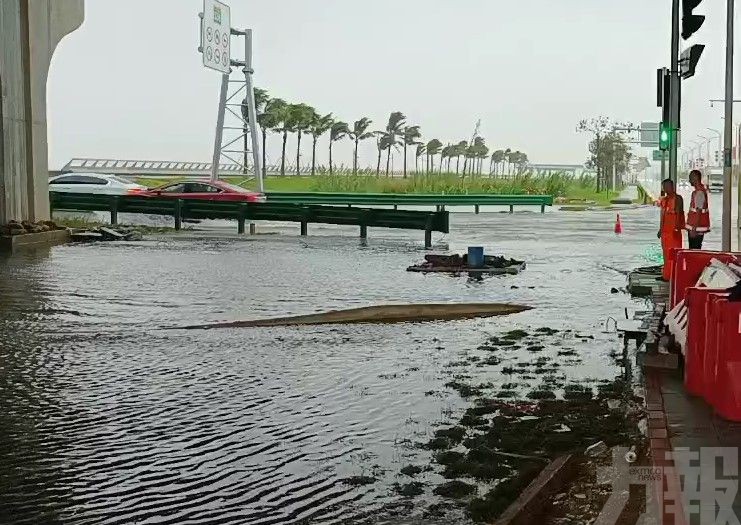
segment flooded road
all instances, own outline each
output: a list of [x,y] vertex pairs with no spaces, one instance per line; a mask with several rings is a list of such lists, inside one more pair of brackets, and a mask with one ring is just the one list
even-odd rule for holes
[[[404,499],[393,491],[404,465],[429,465],[430,454],[414,444],[428,440],[437,426],[458,418],[468,403],[446,385],[457,362],[470,358],[489,336],[515,328],[551,327],[594,336],[563,339],[580,357],[562,370],[569,380],[613,378],[619,371],[611,357],[621,345],[616,335],[604,330],[606,318],[644,306],[610,290],[626,285],[621,271],[648,264],[644,255],[656,242],[657,210],[642,208],[622,212],[624,235],[613,235],[614,212],[451,214],[451,235],[435,237],[438,246],[462,253],[468,245],[484,245],[489,252],[527,260],[528,268],[521,275],[472,281],[464,277],[410,274],[404,268],[423,257],[421,233],[371,229],[367,246],[360,246],[355,228],[310,226],[311,238],[298,238],[296,226],[282,234],[237,238],[225,230],[158,238],[140,242],[56,247],[47,252],[0,260],[0,523],[126,524],[131,523],[337,523],[394,522],[395,515],[416,518],[422,510],[404,507]],[[480,320],[415,324],[236,329],[213,331],[162,331],[158,327],[297,314],[386,303],[489,302],[528,304],[536,309],[515,316]],[[501,368],[507,363],[465,367],[467,375],[496,387],[509,379]],[[432,483],[439,475],[432,470],[419,479]],[[427,488],[422,501],[439,501]]]

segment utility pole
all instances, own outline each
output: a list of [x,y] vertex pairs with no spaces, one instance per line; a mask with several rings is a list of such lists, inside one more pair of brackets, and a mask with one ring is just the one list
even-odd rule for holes
[[670,109],[669,114],[670,120],[671,138],[669,150],[669,178],[676,183],[677,181],[677,166],[678,146],[677,142],[679,125],[679,112],[680,100],[679,96],[680,84],[679,61],[680,17],[680,0],[672,0],[672,19],[670,77]]
[[[724,179],[722,233],[722,251],[731,251],[732,195],[733,184],[732,165],[733,127],[733,68],[734,46],[734,0],[727,0],[727,26],[726,59],[725,100],[724,159]],[[741,248],[741,229],[737,229],[739,248]],[[741,188],[738,201],[741,205]]]

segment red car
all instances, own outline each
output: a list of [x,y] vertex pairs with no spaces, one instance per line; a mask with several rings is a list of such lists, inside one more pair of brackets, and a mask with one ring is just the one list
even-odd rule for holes
[[170,183],[156,188],[141,191],[137,194],[146,196],[167,197],[181,199],[194,199],[220,201],[245,202],[265,202],[266,198],[264,194],[248,190],[219,180],[215,181],[207,180],[187,180]]

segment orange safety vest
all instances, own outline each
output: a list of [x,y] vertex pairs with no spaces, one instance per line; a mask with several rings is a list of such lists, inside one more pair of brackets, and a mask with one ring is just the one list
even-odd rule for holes
[[684,228],[684,217],[676,212],[676,195],[669,196],[667,195],[661,199],[662,227],[662,232],[672,232],[679,228],[680,229]]
[[[700,184],[698,189],[694,190],[692,194],[690,208],[687,217],[686,229],[690,231],[695,231],[698,233],[706,233],[710,231],[709,195],[704,185]],[[698,208],[695,200],[698,192],[701,192],[705,196],[704,205],[700,208]]]

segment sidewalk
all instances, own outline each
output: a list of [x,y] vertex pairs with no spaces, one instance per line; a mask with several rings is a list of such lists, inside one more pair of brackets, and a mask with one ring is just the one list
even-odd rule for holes
[[[741,520],[741,494],[738,490],[739,484],[739,448],[741,444],[741,423],[728,422],[716,416],[711,406],[702,399],[688,394],[683,383],[683,368],[671,370],[643,366],[646,390],[646,406],[649,416],[648,424],[652,463],[655,467],[675,468],[665,473],[664,495],[666,507],[662,520],[664,524],[679,525],[685,523],[693,525],[735,524]],[[664,282],[662,286],[651,287],[651,301],[655,304],[666,303],[668,288]],[[685,522],[671,514],[670,508],[677,498],[681,498]],[[726,520],[715,512],[724,508],[728,514]],[[672,489],[672,479],[678,481],[679,486]]]

